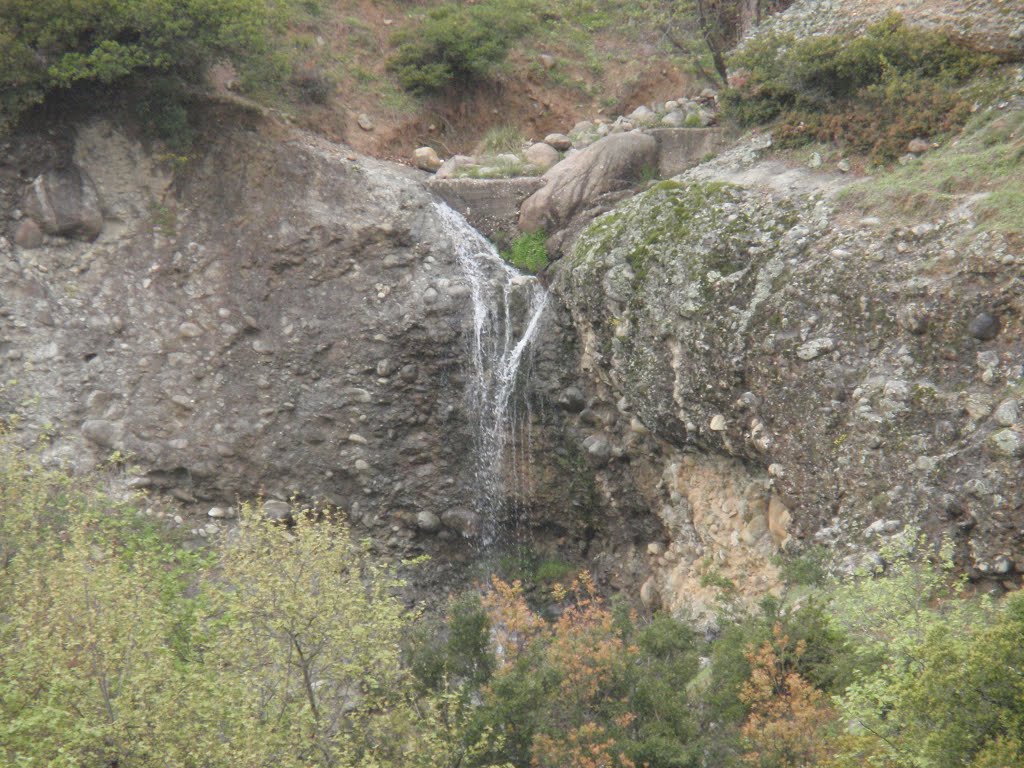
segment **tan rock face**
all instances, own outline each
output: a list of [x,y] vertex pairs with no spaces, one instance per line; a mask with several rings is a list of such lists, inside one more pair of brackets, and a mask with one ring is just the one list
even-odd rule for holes
[[726,579],[735,586],[735,597],[751,604],[766,593],[778,591],[782,585],[777,567],[770,560],[787,538],[788,512],[765,474],[751,473],[738,462],[722,456],[688,454],[666,464],[662,480],[666,500],[658,513],[671,535],[671,543],[665,555],[651,559],[653,578],[664,605],[675,612],[690,612],[701,622],[711,622],[722,595],[721,586]]

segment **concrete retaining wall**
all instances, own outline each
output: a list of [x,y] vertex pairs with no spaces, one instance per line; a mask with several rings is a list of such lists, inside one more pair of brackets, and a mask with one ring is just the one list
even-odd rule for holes
[[518,232],[517,226],[520,206],[524,200],[544,185],[539,176],[507,179],[480,179],[460,178],[434,179],[427,182],[428,189],[439,196],[450,206],[463,215],[472,226],[492,240]]

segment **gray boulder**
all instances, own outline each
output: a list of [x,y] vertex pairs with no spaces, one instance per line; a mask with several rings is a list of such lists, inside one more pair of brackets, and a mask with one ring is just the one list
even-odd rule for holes
[[658,161],[656,140],[649,135],[638,134],[617,134],[606,137],[549,170],[544,176],[545,185],[522,204],[519,221],[520,229],[527,232],[542,230],[553,231],[563,226],[577,213],[595,201],[601,195],[628,187],[638,181],[646,169],[656,168]]
[[94,241],[103,229],[103,214],[99,195],[92,181],[87,174],[76,166],[72,165],[67,167],[48,171],[40,175],[29,185],[24,194],[22,207],[29,217],[47,234]]

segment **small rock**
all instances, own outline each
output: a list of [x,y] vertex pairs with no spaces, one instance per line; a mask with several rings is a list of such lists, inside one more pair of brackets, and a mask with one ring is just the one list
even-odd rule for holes
[[582,392],[576,387],[568,387],[560,393],[557,400],[557,405],[564,410],[570,413],[579,413],[583,411],[585,407],[585,398]]
[[215,535],[219,533],[220,529],[217,525],[212,523],[208,523],[201,529],[206,535],[211,536]]
[[837,168],[840,172],[844,173],[848,173],[851,169],[851,165],[847,159],[841,159],[837,164]]
[[652,577],[646,580],[642,586],[640,592],[640,598],[645,608],[649,611],[656,611],[661,605],[660,593]]
[[673,110],[664,116],[661,121],[661,125],[674,128],[680,128],[685,126],[686,122],[686,115],[682,112],[678,110]]
[[441,519],[436,515],[428,510],[422,510],[417,514],[416,523],[419,530],[428,533],[434,533],[440,530],[442,523]]
[[368,440],[363,436],[359,434],[355,433],[348,434],[348,441],[354,443],[364,445],[368,444]]
[[118,448],[122,440],[123,430],[120,424],[105,420],[86,420],[82,425],[81,430],[86,439],[100,447],[113,449]]
[[354,463],[354,468],[359,472],[368,472],[370,469],[370,464],[363,459],[357,459]]
[[932,147],[931,143],[921,138],[915,138],[908,143],[907,148],[908,152],[915,154],[921,154],[929,151]]
[[370,116],[362,112],[357,119],[357,123],[360,128],[365,131],[374,131],[375,125]]
[[1006,399],[996,409],[993,415],[993,419],[1001,426],[1006,427],[1013,427],[1019,420],[1019,401],[1015,399]]
[[1015,569],[1015,564],[1010,558],[1004,555],[996,558],[992,565],[991,572],[997,575],[1006,575],[1012,573]]
[[43,242],[43,231],[33,219],[24,219],[20,223],[15,232],[14,237],[14,241],[19,247],[27,249],[33,249],[42,246]]
[[652,125],[657,122],[657,115],[648,106],[639,106],[629,116],[629,121],[634,126],[639,125],[643,126]]
[[968,333],[974,338],[985,341],[994,339],[999,334],[1001,327],[999,319],[987,312],[982,312],[973,318],[968,325]]
[[179,325],[179,335],[185,338],[196,338],[204,334],[201,327],[194,323],[186,322]]
[[897,312],[897,323],[908,332],[915,335],[920,335],[925,333],[927,329],[928,316],[926,310],[919,305],[915,304],[909,304],[900,308]]
[[651,555],[656,557],[660,556],[665,553],[665,548],[663,542],[650,542],[647,547],[647,552]]
[[817,152],[811,153],[811,155],[809,160],[807,164],[809,168],[815,169],[821,167],[823,162],[821,155]]
[[236,515],[234,508],[230,507],[225,508],[221,507],[213,507],[207,511],[207,516],[214,519],[233,519]]
[[544,138],[544,142],[560,152],[568,151],[572,146],[572,141],[567,135],[559,133],[553,133],[548,135]]
[[264,516],[266,520],[276,522],[286,522],[292,520],[293,517],[291,505],[286,502],[275,500],[269,500],[264,502],[263,507]]
[[990,445],[998,454],[1013,458],[1024,458],[1024,432],[1011,428],[1006,428],[993,433],[989,438]]
[[454,155],[443,163],[436,173],[434,178],[441,179],[449,178],[453,176],[462,168],[468,166],[473,165],[474,161],[472,157],[464,155]]
[[807,361],[811,361],[824,354],[831,352],[836,348],[833,339],[826,337],[807,341],[798,348],[796,354],[802,360]]
[[472,512],[468,510],[459,508],[455,508],[445,511],[441,516],[441,521],[447,527],[459,533],[464,537],[469,538],[477,535],[479,528],[479,518]]
[[726,430],[727,423],[723,414],[717,414],[712,417],[709,427],[713,431],[720,432]]
[[592,121],[581,121],[576,123],[570,131],[570,136],[589,134],[594,133],[597,127]]
[[558,150],[551,145],[545,142],[541,142],[532,145],[525,151],[524,156],[527,162],[543,170],[547,170],[554,165],[561,159]]
[[607,463],[612,454],[612,447],[608,439],[602,434],[595,434],[589,436],[584,440],[582,445],[589,455],[593,459],[599,464]]
[[556,64],[556,60],[553,56],[546,54],[542,54],[537,58],[540,62],[544,69],[549,70],[553,68]]
[[439,170],[442,165],[442,162],[433,148],[429,147],[420,147],[415,150],[413,154],[413,163],[419,169],[433,173]]

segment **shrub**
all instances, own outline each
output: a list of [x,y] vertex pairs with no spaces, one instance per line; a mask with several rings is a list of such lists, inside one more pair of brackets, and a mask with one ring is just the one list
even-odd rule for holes
[[542,232],[536,232],[522,235],[513,240],[508,251],[502,253],[503,258],[518,269],[535,274],[546,268],[549,264],[549,256],[546,245],[546,235]]
[[404,89],[417,93],[437,92],[455,83],[468,84],[488,78],[505,58],[511,45],[534,26],[534,21],[529,7],[524,0],[485,0],[476,5],[446,4],[430,10],[417,27],[400,31],[393,39],[398,49],[389,64]]
[[855,38],[833,35],[797,40],[791,36],[768,35],[751,42],[730,62],[736,71],[722,97],[726,113],[742,125],[761,124],[781,116],[778,138],[781,146],[794,146],[816,140],[835,141],[870,154],[873,160],[891,160],[901,153],[910,139],[946,131],[963,124],[969,112],[968,104],[954,87],[994,60],[972,51],[941,32],[908,28],[895,13]]
[[169,72],[191,80],[209,63],[223,57],[239,61],[259,56],[267,50],[273,28],[287,4],[266,0],[193,0],[187,3],[169,3],[162,0],[105,0],[87,3],[70,3],[59,0],[0,0],[0,129],[13,123],[26,108],[41,101],[52,90],[70,88],[83,81],[110,85],[138,72]]

